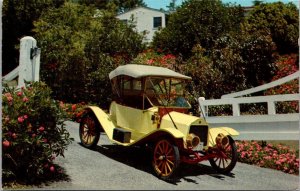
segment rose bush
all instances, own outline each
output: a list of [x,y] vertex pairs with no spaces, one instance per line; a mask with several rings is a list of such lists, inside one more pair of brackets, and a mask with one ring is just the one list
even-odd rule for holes
[[[299,61],[299,56],[296,54],[289,54],[291,55],[287,55],[281,56],[275,64],[277,68],[277,71],[275,75],[272,80],[273,81],[274,81],[292,74],[298,71],[299,69],[298,63]],[[290,94],[297,94],[299,91],[299,79],[295,79],[286,83],[270,89],[264,92],[265,95],[269,95]],[[277,108],[277,113],[299,113],[299,102],[297,101],[291,101],[287,102],[280,102],[276,104]]]
[[152,49],[148,49],[146,50],[139,54],[138,53],[137,57],[130,63],[135,64],[149,65],[163,67],[168,68],[173,70],[175,69],[176,61],[177,58],[172,54],[164,54],[159,50],[155,51]]
[[81,117],[84,113],[84,109],[86,106],[85,102],[83,102],[75,104],[65,103],[61,101],[59,103],[61,109],[65,111],[67,115],[68,119],[79,123],[81,119]]
[[59,103],[50,98],[51,90],[44,82],[36,82],[27,84],[25,88],[17,89],[5,86],[2,95],[3,104],[2,111],[2,137],[3,181],[16,180],[21,180],[27,182],[35,182],[53,177],[57,177],[63,174],[62,169],[53,163],[57,156],[64,156],[64,152],[73,139],[69,135],[64,124],[64,120],[67,119],[67,114],[59,107]]
[[245,163],[257,165],[261,167],[269,168],[278,170],[282,171],[286,173],[299,175],[299,150],[295,151],[286,146],[280,145],[281,144],[276,145],[268,144],[262,147],[258,142],[254,141],[238,141],[236,142],[238,154],[238,161]]

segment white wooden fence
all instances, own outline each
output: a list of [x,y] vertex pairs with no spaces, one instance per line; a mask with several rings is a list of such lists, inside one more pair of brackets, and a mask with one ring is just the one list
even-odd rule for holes
[[25,36],[27,37],[23,37],[20,41],[20,49],[19,66],[18,66],[12,71],[3,77],[2,80],[4,82],[8,82],[13,80],[17,78],[18,77],[17,83],[19,88],[25,86],[25,81],[39,81],[40,61],[40,52],[41,54],[40,48],[37,47],[37,42],[33,37]]
[[[298,101],[299,104],[300,94],[291,94],[277,95],[265,96],[243,97],[239,97],[274,87],[295,79],[299,79],[299,70],[293,74],[273,82],[260,86],[246,90],[222,96],[221,99],[210,100],[206,100],[201,97],[198,101],[204,116],[211,126],[225,126],[232,127],[241,133],[236,139],[245,140],[299,140],[300,136],[299,131],[299,113],[276,114],[276,103],[290,101]],[[268,111],[266,115],[241,115],[240,108],[240,104],[248,104],[250,103],[267,103]],[[222,105],[230,105],[232,109],[232,116],[209,116],[209,112],[210,106],[219,106]]]

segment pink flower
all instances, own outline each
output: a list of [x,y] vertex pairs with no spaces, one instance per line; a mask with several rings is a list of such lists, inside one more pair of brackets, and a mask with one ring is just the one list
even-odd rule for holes
[[18,96],[22,96],[23,93],[20,91],[17,93]]
[[8,102],[12,102],[13,100],[13,98],[11,97],[7,97]]
[[42,125],[41,128],[40,126],[38,130],[42,132],[43,130],[44,132],[44,127]]
[[11,97],[13,96],[9,93],[5,93],[4,96],[7,97]]
[[3,146],[5,147],[9,147],[10,146],[10,142],[6,140],[3,141]]
[[241,158],[245,158],[246,152],[243,151],[241,155]]
[[24,117],[22,116],[20,117],[18,117],[18,121],[19,123],[23,123],[24,121]]
[[76,109],[76,104],[73,104],[72,107],[72,111],[75,111]]
[[292,168],[289,172],[291,174],[293,174],[295,172]]
[[36,134],[32,134],[32,138],[36,137]]
[[29,117],[26,115],[23,116],[25,120],[26,119]]
[[16,139],[17,137],[16,133],[13,133],[12,136],[12,138]]
[[23,100],[23,102],[28,102],[30,100],[26,97],[24,97]]
[[51,166],[50,169],[51,172],[54,172],[55,171],[55,167],[53,166]]
[[147,64],[151,64],[150,65],[154,63],[154,60],[153,59],[149,59],[147,62]]

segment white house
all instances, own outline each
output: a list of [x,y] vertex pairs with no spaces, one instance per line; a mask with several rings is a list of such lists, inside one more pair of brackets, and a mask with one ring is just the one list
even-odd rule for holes
[[133,21],[136,26],[136,28],[137,32],[141,33],[146,34],[145,37],[144,42],[151,42],[155,32],[161,28],[164,28],[166,25],[166,12],[151,8],[147,7],[137,7],[125,12],[118,15],[117,14],[117,18],[126,23],[133,20]]

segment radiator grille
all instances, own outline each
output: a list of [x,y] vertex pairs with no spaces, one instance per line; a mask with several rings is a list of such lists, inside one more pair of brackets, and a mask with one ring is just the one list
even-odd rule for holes
[[203,146],[206,146],[207,144],[208,128],[208,126],[198,125],[192,125],[194,126],[190,126],[190,132],[188,133],[193,133],[199,137],[201,142],[203,142]]

